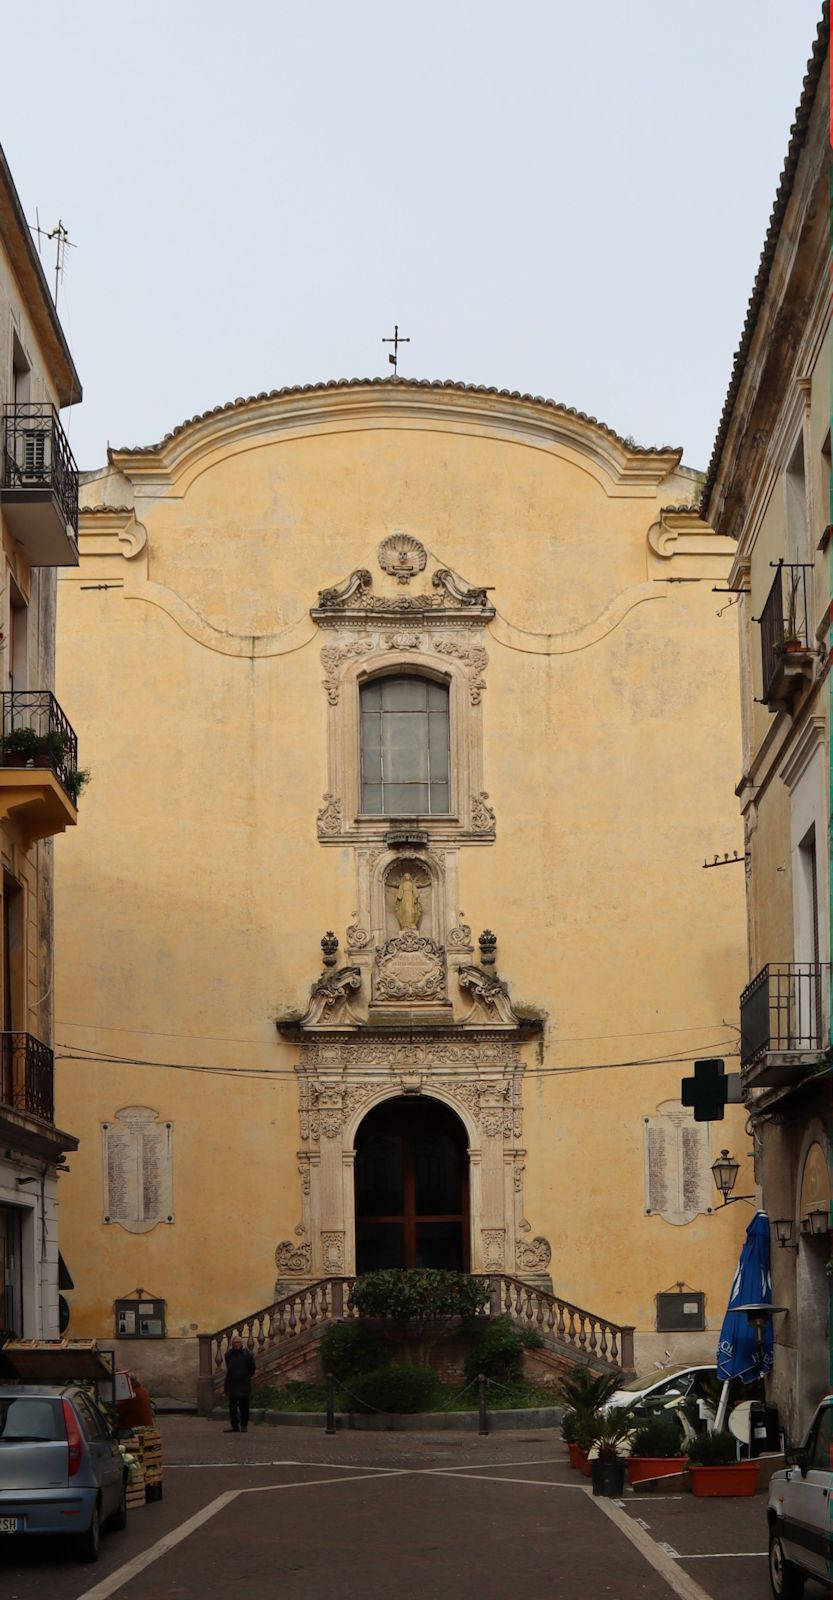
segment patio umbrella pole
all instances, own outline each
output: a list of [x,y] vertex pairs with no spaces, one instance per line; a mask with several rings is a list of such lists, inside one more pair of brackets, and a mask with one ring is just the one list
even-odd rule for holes
[[730,1382],[728,1379],[724,1381],[715,1420],[714,1431],[719,1432],[723,1431],[728,1407]]

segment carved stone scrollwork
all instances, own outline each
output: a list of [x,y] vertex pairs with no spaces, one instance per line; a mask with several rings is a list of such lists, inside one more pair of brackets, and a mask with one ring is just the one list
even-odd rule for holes
[[532,1240],[520,1239],[516,1240],[516,1263],[519,1271],[545,1271],[549,1266],[552,1255],[551,1245],[544,1236],[535,1236]]
[[434,588],[446,591],[457,605],[485,608],[489,606],[488,593],[485,588],[475,587],[466,584],[449,569],[440,568],[433,574],[432,583]]
[[326,674],[324,683],[329,705],[334,706],[339,704],[340,681],[339,670],[345,660],[370,654],[374,647],[373,639],[368,634],[363,634],[358,637],[335,645],[325,646],[320,653],[320,658]]
[[472,1012],[463,1020],[467,1023],[478,1009],[478,1001],[487,1013],[493,1012],[498,1021],[508,1025],[516,1025],[518,1020],[512,1006],[507,984],[493,973],[484,971],[481,967],[465,964],[458,969],[458,980],[461,988],[469,992],[473,998]]
[[483,646],[471,644],[452,638],[438,638],[435,642],[434,647],[438,653],[448,656],[453,656],[462,661],[468,670],[470,699],[473,706],[479,705],[486,685],[484,674],[489,660],[487,651]]
[[342,803],[340,798],[328,792],[323,795],[324,804],[317,814],[317,829],[319,837],[326,837],[336,835],[342,830]]
[[481,1234],[483,1253],[483,1266],[486,1271],[503,1271],[505,1263],[505,1229],[483,1229]]
[[372,574],[366,569],[357,569],[339,584],[326,588],[319,592],[318,604],[320,609],[337,609],[348,605],[356,596],[360,596],[372,586]]
[[371,943],[371,936],[369,930],[360,925],[358,921],[358,912],[353,912],[355,921],[347,927],[347,951],[357,951],[367,949]]
[[321,1231],[322,1263],[325,1274],[339,1274],[344,1272],[344,1233],[340,1231]]
[[374,970],[373,992],[375,1000],[414,1001],[445,999],[447,992],[446,959],[445,949],[434,940],[420,935],[415,928],[405,928],[402,933],[387,940],[377,953]]
[[284,1240],[277,1245],[275,1253],[275,1262],[280,1273],[286,1273],[309,1274],[311,1266],[311,1247],[309,1243],[294,1244],[289,1240]]
[[472,831],[477,834],[494,837],[496,830],[496,817],[493,808],[488,804],[489,796],[487,792],[482,791],[472,797]]
[[325,974],[312,985],[309,1009],[302,1020],[302,1026],[319,1026],[325,1019],[329,1025],[336,1025],[336,1013],[343,1010],[344,1018],[354,1026],[361,1020],[352,1013],[349,1002],[350,993],[361,989],[362,976],[361,967],[350,965]]
[[452,948],[461,948],[466,949],[471,948],[471,927],[463,922],[464,913],[460,911],[456,925],[450,929],[447,938],[447,945]]

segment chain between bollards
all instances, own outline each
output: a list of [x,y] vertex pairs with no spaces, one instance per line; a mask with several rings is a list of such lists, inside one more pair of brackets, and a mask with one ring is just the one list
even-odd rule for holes
[[332,1436],[336,1435],[335,1414],[335,1381],[333,1373],[329,1372],[326,1375],[326,1418],[325,1435]]
[[483,1374],[479,1374],[477,1379],[478,1391],[479,1433],[482,1437],[488,1434],[488,1423],[486,1405],[486,1389],[487,1379]]

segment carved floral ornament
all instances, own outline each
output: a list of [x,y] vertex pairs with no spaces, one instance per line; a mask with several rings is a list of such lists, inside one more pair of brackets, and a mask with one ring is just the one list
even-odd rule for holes
[[426,639],[423,632],[410,629],[368,631],[323,647],[319,656],[326,676],[323,681],[329,705],[334,707],[339,704],[342,668],[350,659],[362,659],[389,652],[425,652],[458,659],[468,672],[470,704],[479,706],[486,684],[484,676],[489,658],[485,647],[452,635]]

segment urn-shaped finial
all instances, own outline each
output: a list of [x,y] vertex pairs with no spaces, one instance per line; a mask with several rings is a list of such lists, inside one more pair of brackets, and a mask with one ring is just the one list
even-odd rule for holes
[[497,937],[490,929],[486,929],[480,935],[478,941],[482,966],[491,966],[495,965]]
[[339,945],[339,940],[334,931],[328,930],[321,939],[321,946],[323,953],[324,966],[331,967],[336,964]]

